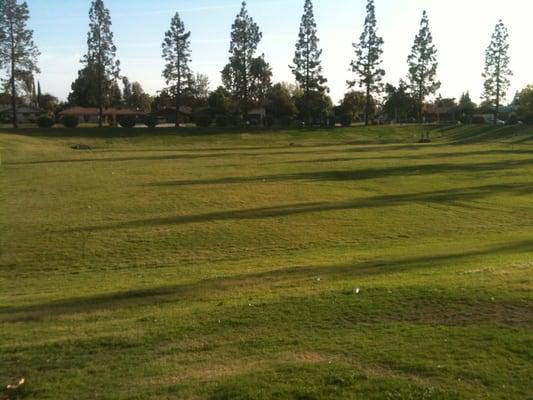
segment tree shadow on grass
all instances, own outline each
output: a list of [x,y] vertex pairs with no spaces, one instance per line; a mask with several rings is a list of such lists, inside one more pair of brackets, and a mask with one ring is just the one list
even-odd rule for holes
[[216,158],[231,157],[234,155],[230,153],[223,153],[213,154],[174,154],[162,155],[140,156],[135,157],[91,158],[77,158],[71,159],[49,160],[21,161],[23,162],[9,162],[5,165],[32,165],[53,164],[76,163],[93,163],[116,162],[148,161],[161,161],[184,160],[189,160],[211,158]]
[[495,156],[499,155],[503,156],[524,155],[533,155],[533,150],[519,149],[514,149],[505,150],[501,149],[499,150],[471,151],[459,152],[435,153],[401,155],[397,155],[374,157],[367,157],[363,158],[351,157],[327,158],[282,161],[267,163],[269,165],[292,164],[305,164],[328,163],[344,162],[363,161],[397,160],[415,160],[447,158],[467,157],[478,156]]
[[46,318],[122,308],[156,305],[171,303],[208,296],[238,289],[293,281],[314,279],[318,276],[324,279],[363,279],[374,276],[408,272],[418,269],[431,268],[467,260],[471,258],[511,254],[515,255],[533,252],[533,240],[508,243],[487,248],[441,254],[432,254],[415,257],[380,259],[350,264],[323,266],[301,266],[282,268],[263,272],[206,279],[198,282],[149,288],[78,298],[73,298],[35,305],[0,307],[0,322],[18,322],[38,320]]
[[145,185],[149,187],[172,186],[217,185],[223,185],[247,183],[263,183],[302,180],[309,181],[352,181],[356,182],[364,180],[387,178],[398,176],[424,176],[436,174],[461,173],[471,173],[488,172],[497,170],[519,168],[527,167],[533,164],[533,158],[529,159],[511,160],[506,160],[493,162],[479,163],[463,163],[459,164],[445,163],[413,165],[396,166],[381,168],[367,168],[344,170],[332,170],[286,174],[254,176],[229,177],[205,179],[180,180],[154,183]]
[[55,233],[81,233],[107,231],[121,229],[135,229],[171,225],[181,225],[232,220],[253,220],[284,217],[303,214],[361,209],[394,207],[415,203],[430,203],[445,204],[464,207],[469,205],[460,203],[482,199],[491,195],[504,192],[508,194],[523,195],[533,194],[533,185],[526,183],[516,183],[514,184],[505,184],[426,192],[377,196],[341,202],[320,202],[300,203],[270,207],[216,212],[201,214],[136,220],[96,226],[91,226],[59,231]]
[[[182,150],[170,148],[167,150],[157,149],[152,151],[155,153],[166,152],[170,153],[176,152],[181,154],[173,154],[142,156],[114,157],[84,157],[85,154],[89,155],[97,153],[102,154],[115,152],[114,150],[105,151],[99,150],[93,151],[86,153],[81,153],[79,158],[6,162],[5,165],[30,165],[53,164],[76,163],[97,163],[120,162],[151,161],[164,161],[211,158],[244,157],[283,156],[298,156],[310,154],[316,155],[325,154],[333,154],[349,152],[364,152],[402,150],[418,150],[424,148],[419,145],[380,145],[349,147],[343,147],[347,144],[339,143],[341,144],[324,144],[312,146],[251,147],[221,148],[197,150],[192,150],[186,149]],[[127,151],[125,150],[117,150],[116,152],[121,153],[126,152],[136,153],[142,151],[136,150]],[[151,152],[152,150],[146,149],[141,152]],[[340,147],[332,150],[331,147]],[[197,154],[201,152],[206,154]],[[291,151],[283,151],[289,149]]]

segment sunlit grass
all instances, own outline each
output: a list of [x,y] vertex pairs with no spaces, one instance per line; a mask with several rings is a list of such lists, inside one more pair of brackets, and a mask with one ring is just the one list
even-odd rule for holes
[[[160,129],[154,130],[77,129],[7,131],[0,134],[0,387],[26,379],[19,398],[51,399],[528,399],[531,394],[532,357],[533,179],[533,131],[527,127],[459,127],[443,129],[408,126],[305,131],[229,132]],[[434,143],[419,146],[417,139],[430,128]],[[92,151],[71,151],[71,145],[90,144]]]

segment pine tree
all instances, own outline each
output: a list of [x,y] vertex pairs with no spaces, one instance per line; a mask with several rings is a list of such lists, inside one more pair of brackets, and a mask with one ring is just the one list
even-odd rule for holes
[[408,61],[409,70],[408,79],[410,83],[410,88],[417,102],[417,110],[419,122],[422,122],[422,114],[424,101],[426,97],[433,94],[439,89],[441,84],[437,79],[437,69],[438,65],[436,56],[437,52],[436,48],[433,43],[432,35],[430,30],[428,17],[426,11],[424,11],[420,25],[420,30],[415,39]]
[[113,40],[114,36],[111,30],[112,23],[109,12],[105,7],[103,0],[92,0],[91,7],[89,13],[90,22],[88,35],[87,39],[88,51],[82,62],[90,69],[94,69],[96,76],[96,82],[97,100],[99,111],[99,126],[102,127],[103,121],[103,110],[108,88],[114,88],[113,83],[118,79],[120,72],[120,63],[116,58],[116,47]]
[[132,97],[133,99],[132,89],[132,85],[128,78],[124,76],[122,79],[122,84],[123,88],[122,93],[122,98],[125,106],[129,107],[133,107],[133,102]]
[[305,0],[304,13],[302,17],[299,34],[299,38],[296,44],[295,54],[291,68],[296,80],[304,92],[304,105],[307,125],[311,121],[310,99],[310,92],[315,91],[322,92],[326,90],[325,84],[327,81],[322,74],[322,68],[320,59],[322,52],[318,47],[319,40],[317,36],[317,27],[314,16],[313,5],[311,0]]
[[0,0],[0,67],[7,69],[8,78],[5,82],[10,93],[13,118],[13,127],[18,128],[17,104],[18,90],[18,84],[26,84],[30,76],[33,81],[33,74],[39,72],[37,65],[37,57],[41,54],[33,40],[33,31],[27,28],[27,23],[29,19],[29,10],[26,2],[18,4],[16,0]]
[[257,103],[261,101],[264,94],[263,87],[271,87],[271,78],[272,74],[270,66],[264,59],[264,54],[259,57],[254,57],[262,37],[259,27],[249,15],[246,6],[246,2],[243,0],[241,9],[232,26],[231,40],[229,53],[230,57],[229,62],[222,72],[222,78],[225,88],[230,91],[237,102],[245,120],[252,103]]
[[184,90],[190,87],[192,80],[192,74],[189,65],[191,59],[190,40],[191,33],[185,30],[185,25],[177,12],[172,19],[170,29],[166,32],[163,44],[163,57],[166,62],[165,68],[163,74],[167,84],[172,84],[176,110],[176,127],[179,127],[180,121],[180,108],[182,105],[182,98]]
[[466,117],[470,119],[475,110],[476,106],[476,105],[471,99],[471,97],[469,91],[467,91],[461,95],[458,105],[458,110],[462,117]]
[[501,102],[505,97],[510,85],[510,76],[512,76],[512,72],[509,67],[510,59],[508,55],[509,45],[508,41],[509,35],[507,29],[501,20],[496,25],[491,42],[486,51],[485,56],[486,57],[484,73],[482,75],[485,80],[483,97],[494,107],[494,123],[496,124],[498,119]]
[[[368,125],[371,112],[372,101],[374,93],[379,93],[382,89],[381,81],[386,72],[381,67],[382,61],[381,57],[383,53],[382,47],[384,43],[383,39],[377,34],[377,24],[375,12],[374,0],[368,0],[367,7],[367,15],[365,20],[363,32],[358,43],[352,44],[355,49],[356,59],[351,63],[352,71],[356,73],[359,78],[359,86],[365,88],[366,103],[365,104],[365,125]],[[350,87],[356,86],[357,80],[348,82]]]

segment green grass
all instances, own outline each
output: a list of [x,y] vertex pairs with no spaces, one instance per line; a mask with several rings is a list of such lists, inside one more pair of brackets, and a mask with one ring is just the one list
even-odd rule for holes
[[[419,145],[416,140],[429,128],[412,126],[305,131],[246,131],[152,130],[2,130],[0,138],[0,398],[39,399],[365,399],[531,399],[533,368],[533,129],[526,127],[461,127],[433,129],[433,144]],[[3,390],[23,376],[27,382],[18,392]],[[94,150],[82,152],[69,149],[75,143],[89,144]]]

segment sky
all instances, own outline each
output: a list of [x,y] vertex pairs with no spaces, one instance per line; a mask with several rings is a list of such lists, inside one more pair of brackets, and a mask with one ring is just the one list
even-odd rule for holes
[[[383,60],[387,82],[395,84],[408,73],[406,60],[419,27],[422,10],[427,9],[439,61],[438,77],[443,82],[439,93],[444,97],[459,98],[462,93],[468,90],[475,101],[479,101],[483,84],[484,53],[496,24],[501,17],[510,31],[510,46],[511,68],[514,73],[508,99],[512,100],[515,92],[533,82],[533,54],[531,42],[533,35],[533,0],[375,0],[379,31],[385,42]],[[161,75],[164,66],[161,56],[161,43],[173,15],[178,11],[192,35],[192,71],[208,75],[213,89],[220,84],[220,72],[227,63],[231,26],[240,8],[241,0],[104,0],[106,7],[110,10],[118,56],[122,66],[122,73],[132,81],[139,81],[148,93],[154,94],[166,85]],[[27,0],[31,17],[29,24],[35,33],[35,40],[42,53],[39,59],[41,73],[38,78],[44,91],[65,99],[80,67],[80,60],[85,52],[90,0]],[[352,45],[359,38],[365,17],[366,0],[314,0],[324,71],[333,100],[337,102],[347,90],[346,81],[354,79],[349,64],[354,55]],[[272,66],[274,81],[294,82],[289,66],[292,61],[300,23],[304,0],[248,0],[249,13],[259,25],[264,37],[258,49]]]

